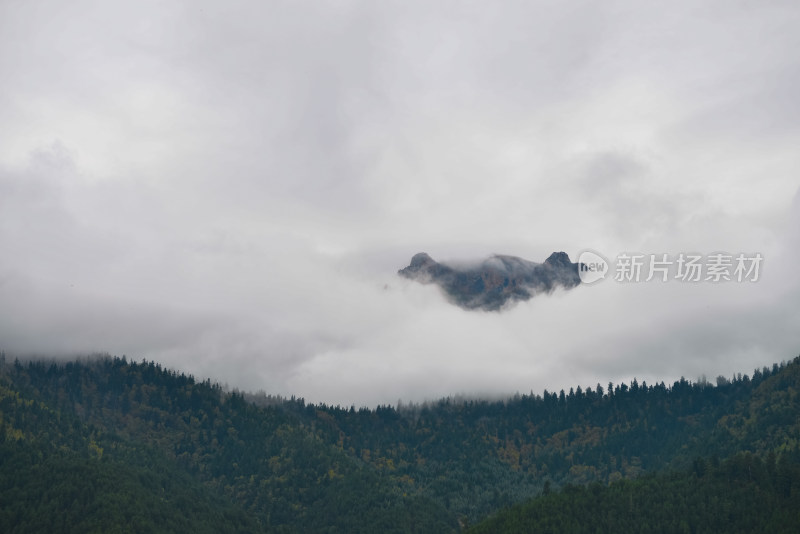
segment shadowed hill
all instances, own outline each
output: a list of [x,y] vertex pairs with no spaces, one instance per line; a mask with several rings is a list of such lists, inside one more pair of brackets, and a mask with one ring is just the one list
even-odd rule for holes
[[697,457],[725,459],[745,451],[777,462],[798,450],[800,437],[800,360],[717,381],[718,386],[681,379],[671,385],[634,382],[517,396],[505,401],[443,399],[436,403],[356,409],[224,391],[219,385],[164,369],[159,364],[108,358],[60,364],[40,361],[0,365],[0,532],[32,531],[18,525],[40,525],[43,530],[59,532],[65,506],[77,509],[86,529],[126,532],[130,517],[141,525],[170,524],[168,531],[202,530],[199,524],[229,526],[241,532],[454,532],[503,508],[567,484],[609,483],[667,469],[690,469]]
[[793,534],[800,531],[800,456],[796,453],[782,455],[779,461],[773,454],[763,458],[747,453],[740,453],[722,462],[715,458],[696,458],[690,470],[648,475],[634,481],[623,480],[607,486],[596,483],[583,487],[570,485],[555,493],[545,491],[541,496],[523,504],[506,509],[468,530],[469,534],[520,534],[533,532],[547,534],[643,532],[672,534],[684,532],[711,533],[719,532],[734,533],[764,532]]

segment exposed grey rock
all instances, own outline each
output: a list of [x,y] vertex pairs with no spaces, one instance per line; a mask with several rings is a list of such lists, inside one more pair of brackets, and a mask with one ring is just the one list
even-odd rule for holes
[[505,255],[494,255],[477,264],[465,266],[454,266],[436,262],[428,254],[421,252],[413,256],[409,265],[397,272],[402,276],[425,284],[434,283],[438,285],[452,303],[466,309],[481,309],[489,311],[497,311],[518,301],[528,300],[537,294],[551,292],[559,286],[569,289],[580,284],[577,263],[572,263],[565,252],[554,252],[542,263],[536,263],[518,257]]

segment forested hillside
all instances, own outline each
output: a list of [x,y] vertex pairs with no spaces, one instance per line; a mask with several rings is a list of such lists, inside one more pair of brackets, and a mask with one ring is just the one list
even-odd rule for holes
[[780,462],[772,452],[765,460],[748,453],[739,453],[721,463],[716,457],[695,459],[691,470],[647,475],[632,481],[622,480],[607,486],[594,482],[586,486],[567,485],[556,493],[549,493],[501,512],[469,530],[470,534],[506,533],[511,534],[534,532],[545,534],[570,534],[604,532],[679,533],[744,533],[761,532],[793,534],[800,530],[800,456],[795,451],[781,455]]
[[[612,500],[626,484],[650,484],[648,476],[634,482],[614,483],[663,470],[682,481],[700,461],[709,466],[709,481],[722,480],[727,458],[750,452],[757,470],[793,461],[800,434],[800,360],[709,383],[681,380],[671,385],[638,383],[574,388],[567,392],[520,395],[503,402],[446,399],[422,405],[360,409],[305,404],[302,399],[284,399],[225,391],[218,385],[165,369],[155,363],[106,357],[66,363],[2,361],[0,374],[0,532],[138,532],[157,524],[162,531],[257,532],[455,532],[511,505],[551,491],[533,504],[572,495],[601,494]],[[709,483],[703,486],[711,498],[727,486]],[[790,483],[789,500],[797,489]]]

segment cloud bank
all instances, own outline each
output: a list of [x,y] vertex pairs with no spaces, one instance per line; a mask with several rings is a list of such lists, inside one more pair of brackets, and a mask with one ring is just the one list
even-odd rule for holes
[[[632,379],[665,380],[741,372],[798,354],[800,210],[798,191],[800,112],[795,94],[800,78],[800,9],[794,3],[678,2],[660,8],[629,1],[602,3],[502,2],[489,8],[483,3],[348,2],[344,3],[82,2],[0,3],[0,295],[0,349],[9,354],[70,356],[98,351],[149,359],[233,386],[333,403],[365,405],[464,394],[500,395]],[[449,263],[499,254],[541,259],[560,249],[574,258],[586,247],[606,253],[762,253],[764,261],[758,283],[603,283],[531,299],[502,314],[466,312],[446,303],[434,288],[407,282],[395,275],[419,249]]]

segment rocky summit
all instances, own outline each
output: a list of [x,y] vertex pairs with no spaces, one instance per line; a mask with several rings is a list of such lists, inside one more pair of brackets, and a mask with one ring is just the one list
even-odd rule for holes
[[471,264],[449,265],[435,261],[427,253],[421,252],[413,256],[409,265],[398,271],[399,275],[424,284],[435,283],[441,288],[450,302],[465,309],[496,311],[516,302],[528,300],[537,294],[551,292],[558,287],[569,289],[580,284],[578,264],[571,262],[568,255],[563,252],[554,252],[541,264],[513,256],[503,255],[494,255],[480,262]]

